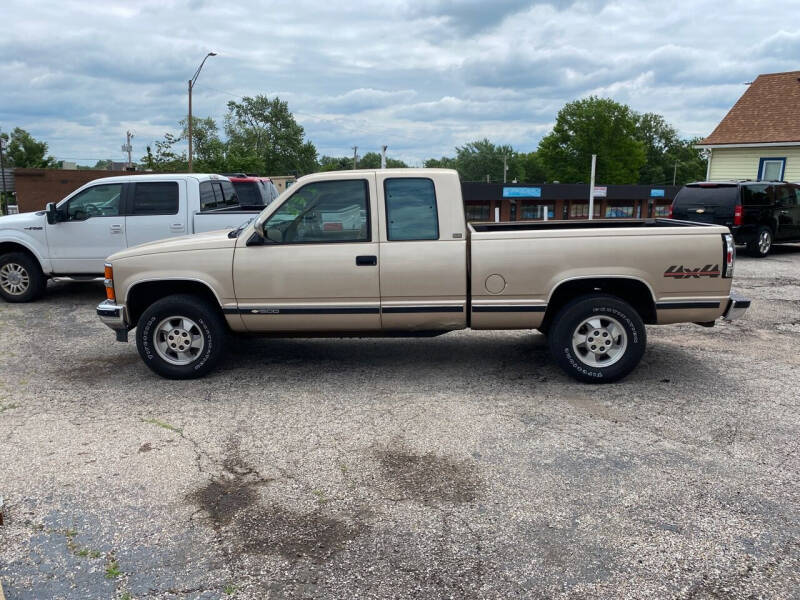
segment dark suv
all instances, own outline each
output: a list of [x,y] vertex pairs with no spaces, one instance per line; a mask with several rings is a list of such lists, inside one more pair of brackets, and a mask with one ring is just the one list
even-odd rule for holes
[[729,227],[737,244],[746,244],[749,254],[758,257],[768,256],[773,243],[790,242],[800,242],[800,185],[783,182],[730,181],[726,182],[702,182],[688,184],[679,191],[672,204],[672,217],[676,219],[725,225]]

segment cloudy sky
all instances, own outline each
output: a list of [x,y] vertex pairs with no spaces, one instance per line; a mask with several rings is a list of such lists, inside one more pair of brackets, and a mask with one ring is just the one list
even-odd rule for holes
[[187,81],[209,49],[220,54],[207,62],[194,90],[194,115],[215,117],[221,125],[227,100],[260,93],[284,98],[321,154],[346,155],[355,144],[363,154],[388,143],[390,155],[416,165],[429,156],[453,155],[453,146],[484,137],[525,151],[534,150],[564,103],[591,94],[612,98],[640,110],[661,113],[685,136],[708,135],[756,74],[800,69],[800,4],[799,0],[747,1],[521,0],[331,1],[247,2],[144,0],[118,2],[1,0],[0,5],[0,127],[4,132],[18,125],[48,142],[55,157],[90,165],[102,158],[121,159],[126,128],[135,131],[134,157],[141,157],[147,144],[173,130],[187,111]]

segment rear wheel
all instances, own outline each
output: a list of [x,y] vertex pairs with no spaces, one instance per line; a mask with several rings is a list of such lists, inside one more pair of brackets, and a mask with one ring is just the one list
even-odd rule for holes
[[621,299],[610,296],[597,294],[580,297],[563,307],[555,317],[550,328],[548,339],[551,354],[558,365],[570,376],[580,381],[596,383],[604,383],[616,381],[626,376],[637,366],[643,355],[646,344],[646,332],[644,324],[637,311]]
[[7,302],[27,302],[35,299],[42,295],[46,287],[47,280],[36,260],[23,252],[13,252],[0,256],[0,294]]
[[213,369],[223,356],[225,339],[227,334],[224,322],[218,310],[199,298],[189,295],[172,295],[157,301],[142,314],[137,325],[137,348],[142,359],[149,368],[161,376],[171,379],[189,379],[203,376]]
[[771,229],[765,226],[763,226],[758,229],[755,239],[748,243],[747,248],[750,255],[760,258],[766,257],[769,253],[772,247],[773,237]]

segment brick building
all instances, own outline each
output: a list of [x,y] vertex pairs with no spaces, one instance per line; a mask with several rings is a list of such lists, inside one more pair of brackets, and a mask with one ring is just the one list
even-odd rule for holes
[[[497,183],[463,182],[462,189],[468,221],[510,221],[556,219],[563,220],[588,218],[589,184],[505,184]],[[664,217],[668,215],[671,203],[680,186],[618,185],[595,186],[601,195],[594,198],[594,218],[643,218]]]

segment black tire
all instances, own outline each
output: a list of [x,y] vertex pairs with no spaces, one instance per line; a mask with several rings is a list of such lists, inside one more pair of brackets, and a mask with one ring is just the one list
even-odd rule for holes
[[36,299],[42,295],[46,289],[47,281],[37,260],[24,252],[13,252],[0,256],[0,296],[8,302],[29,302]]
[[[203,377],[216,366],[224,354],[227,331],[226,324],[218,309],[199,297],[191,295],[180,294],[166,297],[156,302],[146,309],[138,321],[136,334],[137,348],[142,359],[149,368],[160,376],[170,379],[189,379]],[[190,342],[202,338],[202,346],[198,348],[190,346]],[[183,364],[176,364],[168,359],[175,361],[190,361]],[[170,345],[174,344],[176,348],[187,350],[180,353]],[[196,352],[196,356],[187,356],[184,352],[191,354]],[[169,338],[166,329],[174,338]],[[193,326],[183,326],[189,323]]]
[[[570,302],[559,311],[551,323],[548,339],[551,354],[556,363],[570,376],[582,382],[599,383],[610,383],[625,377],[638,365],[644,353],[646,345],[646,329],[638,312],[627,303],[616,297],[598,294],[581,296]],[[573,337],[577,334],[595,342],[598,351],[608,348],[604,356],[591,351],[591,342],[586,341],[584,345],[574,346]],[[598,319],[600,324],[584,324],[589,319]],[[595,341],[593,334],[597,330],[599,334]],[[610,356],[616,347],[616,355]]]
[[766,226],[760,226],[754,239],[747,244],[747,250],[749,255],[759,258],[764,258],[770,253],[774,240],[772,230]]

